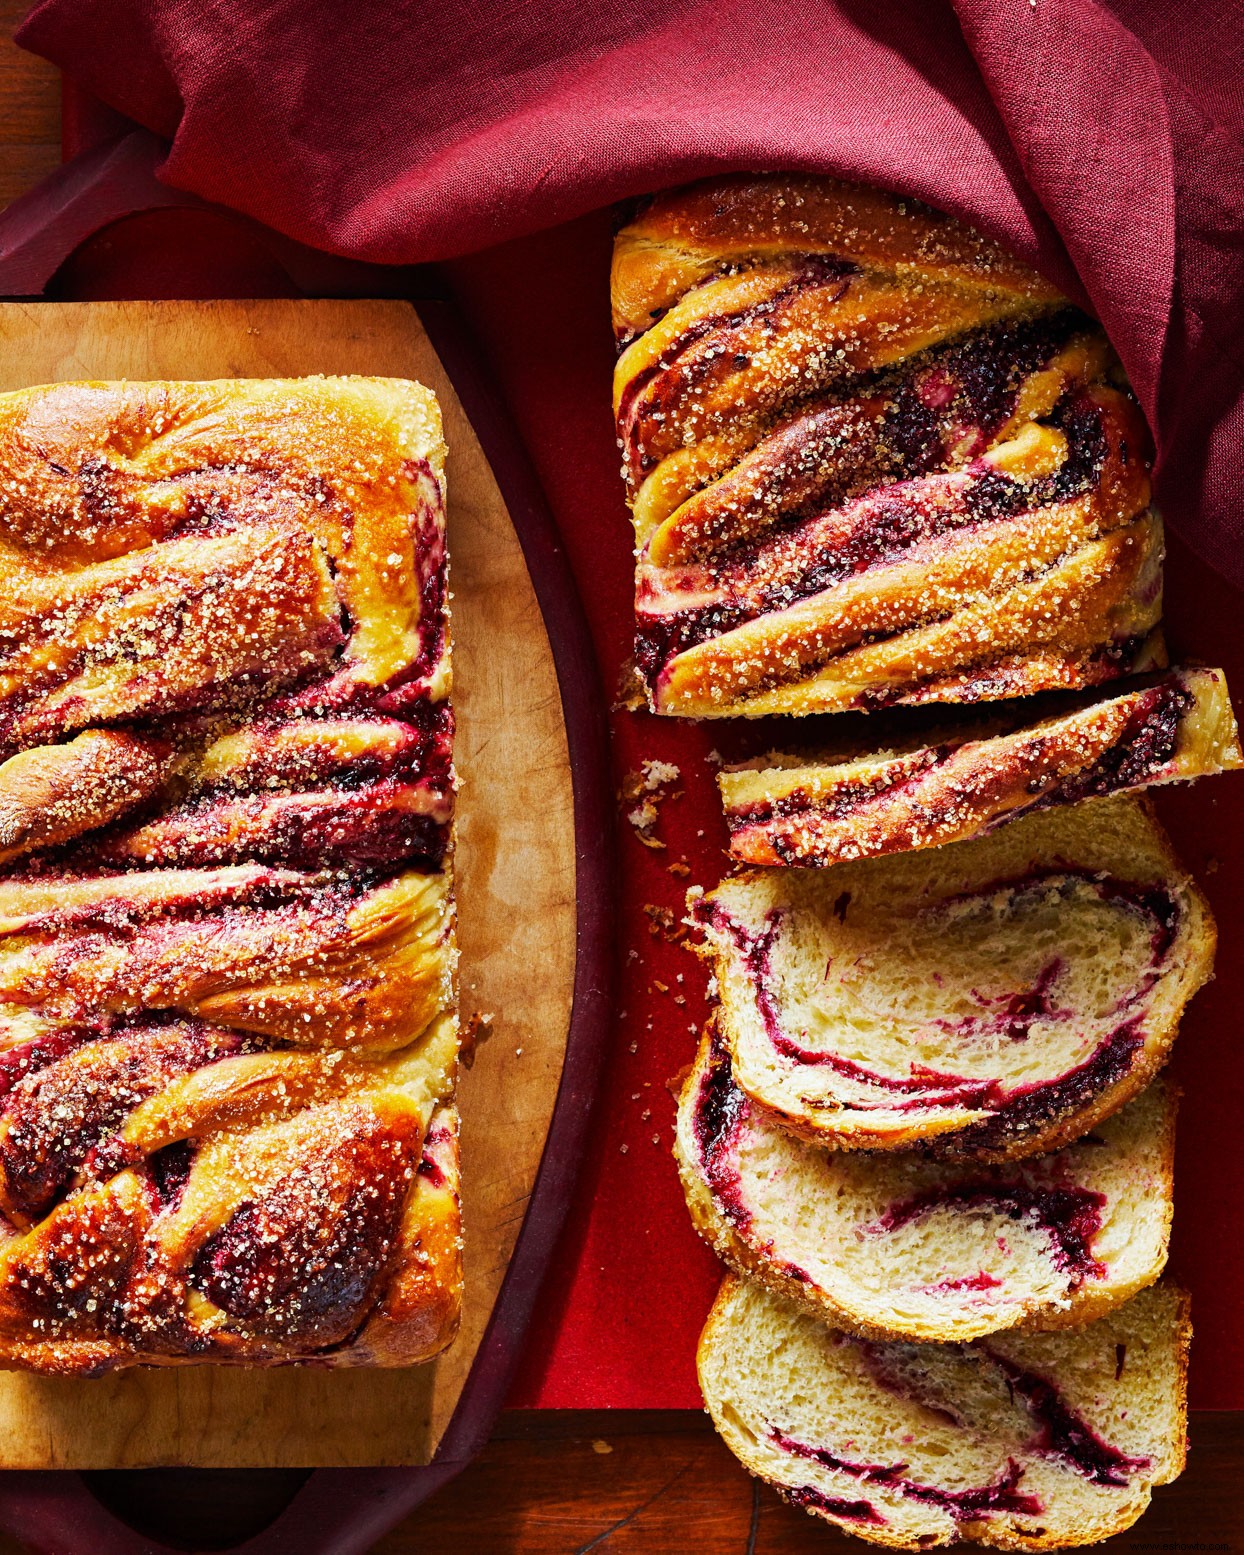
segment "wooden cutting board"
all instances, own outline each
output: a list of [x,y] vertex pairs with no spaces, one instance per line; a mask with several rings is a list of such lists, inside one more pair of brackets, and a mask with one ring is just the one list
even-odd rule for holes
[[166,1465],[291,1467],[423,1464],[432,1456],[466,1380],[521,1226],[548,1130],[568,1033],[575,959],[575,870],[572,795],[566,736],[551,649],[517,537],[488,463],[413,308],[399,301],[0,303],[0,390],[73,379],[257,377],[357,373],[414,377],[437,392],[448,442],[448,518],[459,797],[457,874],[463,1015],[484,1011],[496,1017],[460,1085],[466,1280],[462,1330],[453,1348],[432,1364],[401,1371],[255,1370],[217,1367],[138,1368],[94,1381],[0,1373],[0,1468],[134,1468]]

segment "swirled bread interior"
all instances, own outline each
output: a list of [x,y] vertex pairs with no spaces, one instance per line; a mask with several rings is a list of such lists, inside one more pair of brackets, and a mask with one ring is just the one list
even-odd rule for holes
[[735,876],[691,902],[692,920],[702,927],[719,999],[718,1017],[738,1088],[793,1129],[838,1148],[910,1148],[999,1160],[1040,1153],[1075,1139],[1144,1088],[1168,1054],[1183,1006],[1211,972],[1215,933],[1207,905],[1141,801],[1111,798],[1034,815],[975,841],[818,870],[769,870]]
[[1176,1289],[1156,1285],[1090,1326],[1044,1334],[1002,1333],[965,1345],[878,1343],[838,1333],[760,1286],[728,1277],[701,1336],[697,1365],[704,1397],[718,1431],[747,1468],[776,1487],[785,1499],[864,1539],[893,1548],[918,1549],[966,1540],[1005,1548],[1055,1549],[1095,1542],[1132,1525],[1150,1502],[1152,1488],[1178,1476],[1185,1457],[1187,1299]]
[[1174,1098],[1161,1081],[1076,1143],[1052,1154],[992,1167],[929,1160],[913,1152],[831,1151],[793,1135],[734,1086],[727,1050],[711,1027],[681,1091],[675,1148],[687,1201],[697,1228],[726,1262],[837,1327],[879,1338],[961,1342],[1017,1325],[1046,1328],[1082,1323],[1113,1308],[1158,1277],[1166,1260],[1172,1205],[1174,1134]]

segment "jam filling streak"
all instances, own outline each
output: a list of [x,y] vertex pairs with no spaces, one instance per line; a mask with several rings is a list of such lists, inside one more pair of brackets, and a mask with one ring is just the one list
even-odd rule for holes
[[[1015,1221],[1029,1221],[1048,1235],[1055,1265],[1068,1274],[1073,1290],[1089,1278],[1103,1278],[1106,1266],[1092,1256],[1092,1243],[1102,1226],[1102,1213],[1107,1201],[1104,1194],[1076,1186],[1044,1188],[1022,1183],[996,1183],[986,1182],[936,1188],[889,1208],[879,1219],[861,1229],[863,1234],[889,1234],[943,1208],[967,1210],[982,1208],[1003,1214]],[[997,1287],[1002,1282],[984,1273],[966,1280],[947,1282],[955,1289],[984,1289]]]
[[[988,1111],[992,1115],[967,1126],[956,1135],[959,1144],[989,1148],[1005,1141],[1008,1136],[1036,1127],[1085,1102],[1125,1076],[1144,1043],[1143,1011],[1124,1016],[1084,1061],[1052,1079],[1007,1088],[996,1077],[979,1078],[946,1073],[913,1063],[906,1076],[885,1075],[831,1051],[810,1049],[785,1031],[773,977],[772,954],[786,916],[782,909],[770,909],[760,934],[752,934],[718,903],[705,899],[692,910],[697,921],[732,940],[743,961],[769,1042],[777,1055],[801,1066],[827,1068],[847,1079],[891,1094],[886,1101],[844,1103],[848,1111],[907,1111],[949,1107]],[[1005,885],[1015,893],[1047,888],[1050,881],[1066,877],[1087,884],[1105,898],[1152,921],[1150,967],[1119,1013],[1147,998],[1173,940],[1178,921],[1178,907],[1165,890],[1068,872],[1035,874],[984,888],[991,895]],[[996,1028],[1011,1037],[1026,1036],[1049,992],[1039,977],[1037,986],[1008,997],[995,1016]]]
[[832,1471],[895,1491],[905,1498],[942,1509],[958,1521],[1001,1513],[1035,1514],[1045,1508],[1038,1497],[1017,1490],[1024,1472],[1023,1466],[1010,1459],[1005,1471],[989,1485],[954,1491],[921,1483],[906,1476],[907,1462],[888,1466],[857,1463],[840,1457],[828,1449],[804,1443],[771,1426],[768,1434],[777,1447],[794,1456],[815,1462]]
[[1034,1373],[1029,1372],[983,1345],[977,1347],[1004,1374],[1011,1397],[1022,1404],[1039,1427],[1039,1433],[1028,1450],[1064,1463],[1096,1485],[1123,1489],[1129,1483],[1128,1475],[1149,1468],[1151,1461],[1148,1457],[1127,1455],[1106,1441],[1071,1408],[1053,1385]]

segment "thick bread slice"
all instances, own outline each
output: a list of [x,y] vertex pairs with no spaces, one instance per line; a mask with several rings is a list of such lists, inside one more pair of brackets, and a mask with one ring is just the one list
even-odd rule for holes
[[1002,1160],[1053,1150],[1083,1134],[1143,1089],[1167,1057],[1183,1006],[1211,973],[1216,932],[1207,905],[1142,800],[1116,798],[1035,814],[995,833],[942,850],[914,852],[818,870],[751,871],[689,901],[714,972],[720,1024],[739,1088],[795,1131],[838,1148],[906,1149],[920,1144],[936,1153]]
[[1018,1325],[1042,1329],[1083,1324],[1112,1310],[1158,1277],[1166,1260],[1172,1205],[1175,1097],[1161,1081],[1087,1137],[1055,1154],[992,1168],[930,1162],[913,1154],[828,1151],[794,1137],[734,1087],[725,1045],[711,1026],[680,1096],[675,1149],[688,1205],[698,1230],[726,1262],[837,1327],[871,1338],[961,1342]]
[[826,865],[870,856],[937,846],[975,836],[1027,813],[1084,799],[1235,769],[1244,763],[1223,671],[1181,669],[1098,698],[1069,712],[982,739],[960,738],[828,763],[778,755],[718,775],[735,857],[749,863]]
[[965,1540],[1011,1549],[1054,1549],[1093,1543],[1131,1526],[1150,1503],[1152,1486],[1175,1479],[1185,1464],[1188,1299],[1174,1287],[1154,1286],[1097,1323],[1052,1334],[1003,1333],[969,1345],[880,1344],[836,1332],[759,1286],[730,1277],[723,1285],[700,1341],[697,1366],[706,1406],[725,1442],[749,1470],[775,1486],[784,1498],[873,1543],[913,1550]]

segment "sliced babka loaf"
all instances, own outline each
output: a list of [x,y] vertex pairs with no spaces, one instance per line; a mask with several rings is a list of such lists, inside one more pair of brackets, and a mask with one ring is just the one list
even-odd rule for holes
[[884,1343],[848,1337],[758,1285],[728,1277],[699,1342],[698,1369],[706,1405],[724,1441],[749,1470],[775,1486],[785,1499],[873,1543],[913,1550],[965,1540],[1007,1548],[1055,1549],[1095,1542],[1132,1525],[1150,1503],[1152,1487],[1177,1478],[1185,1463],[1188,1300],[1176,1289],[1157,1285],[1092,1325],[1048,1334],[1003,1333],[966,1345]]
[[840,865],[831,870],[753,870],[690,898],[691,917],[704,931],[702,951],[713,968],[720,1026],[739,1088],[797,1132],[838,1148],[905,1149],[919,1144],[936,1154],[1003,1160],[1049,1151],[1080,1136],[1143,1089],[1167,1057],[1183,1006],[1211,973],[1215,935],[1208,904],[1181,867],[1142,800],[1115,798],[1037,814],[969,843]]
[[691,1216],[707,1241],[738,1272],[752,1276],[836,1326],[871,1337],[942,1341],[968,1340],[1012,1326],[1047,1328],[1084,1323],[1120,1304],[1157,1278],[1166,1260],[1171,1212],[1175,1101],[1161,1081],[1078,1142],[1059,1152],[995,1167],[936,1162],[909,1152],[830,1151],[792,1135],[734,1085],[727,1050],[711,1026],[680,1095],[675,1151]]
[[748,863],[824,865],[881,854],[938,846],[974,836],[1031,812],[1107,794],[1193,778],[1239,767],[1244,761],[1225,680],[1221,670],[1180,669],[1073,703],[1069,710],[977,736],[965,731],[931,742],[925,737],[906,746],[829,761],[774,755],[718,774],[734,856]]
[[982,700],[1092,684],[1165,662],[1160,637],[1162,535],[1150,502],[1150,442],[1144,421],[1101,329],[1033,272],[963,225],[911,201],[814,177],[744,174],[658,195],[616,237],[612,285],[619,350],[613,397],[637,544],[637,669],[652,708],[681,716],[824,712],[901,702]]

